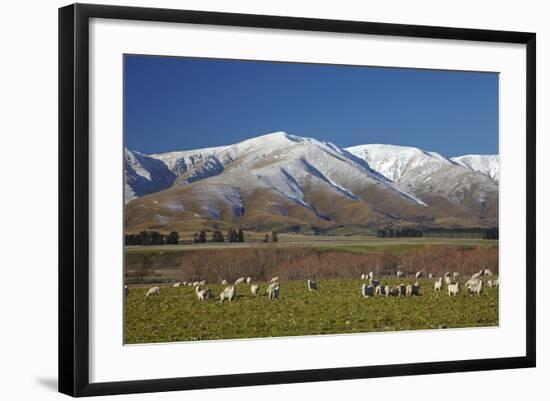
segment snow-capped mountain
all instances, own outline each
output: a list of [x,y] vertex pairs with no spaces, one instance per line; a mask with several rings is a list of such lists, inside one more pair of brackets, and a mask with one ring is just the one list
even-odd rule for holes
[[125,149],[125,201],[126,203],[138,197],[163,190],[169,188],[174,182],[176,175],[167,167],[165,163],[152,157],[142,154],[138,152]]
[[[433,152],[426,152],[420,149],[386,145],[364,145],[343,149],[331,143],[277,132],[243,141],[234,145],[145,156],[136,152],[127,151],[127,194],[141,197],[128,203],[126,225],[134,230],[153,227],[190,230],[234,224],[256,230],[273,229],[316,231],[333,229],[344,226],[374,227],[385,224],[399,222],[414,224],[435,225],[452,217],[451,224],[476,225],[493,222],[497,215],[498,203],[498,184],[489,177]],[[157,188],[152,185],[157,177],[159,181]]]
[[498,182],[500,174],[500,161],[498,155],[466,155],[462,156],[456,157],[451,158],[452,161],[472,170],[472,171],[476,171],[486,175]]

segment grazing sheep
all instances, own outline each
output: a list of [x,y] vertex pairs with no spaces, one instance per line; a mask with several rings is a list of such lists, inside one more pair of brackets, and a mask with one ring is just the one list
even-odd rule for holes
[[181,286],[187,286],[188,284],[188,282],[186,281],[182,281],[181,284]]
[[373,285],[371,286],[376,287],[380,285],[380,281],[375,279],[371,279],[370,281],[370,285]]
[[496,280],[488,280],[487,283],[487,287],[490,288],[498,288],[499,286],[499,279],[494,279]]
[[252,284],[250,288],[251,292],[254,296],[257,296],[259,293],[259,285],[255,284]]
[[246,283],[249,284],[251,283],[252,279],[251,277],[247,277],[246,279]]
[[366,274],[362,273],[360,277],[361,277],[361,280],[365,280],[367,276]]
[[212,293],[210,289],[207,288],[203,289],[202,290],[200,286],[196,286],[195,288],[196,294],[200,302],[201,301],[206,301],[210,298],[212,297]]
[[220,300],[220,303],[222,303],[226,300],[230,302],[236,299],[236,287],[234,286],[228,286],[221,292],[219,296]]
[[392,287],[388,286],[385,286],[385,293],[386,297],[392,296],[396,296],[398,295],[398,291],[397,288]]
[[469,294],[473,295],[471,294],[481,295],[481,294],[483,290],[483,280],[477,280],[473,281],[469,281],[467,285],[468,290]]
[[455,282],[457,283],[452,283],[447,286],[448,294],[450,296],[458,296],[458,295],[460,291],[460,282]]
[[307,283],[309,291],[318,290],[317,283],[316,281],[309,279],[308,278]]
[[440,276],[440,278],[434,282],[434,291],[436,292],[440,292],[442,290],[443,286],[443,280]]
[[417,280],[412,286],[412,296],[419,296],[421,295],[420,288],[421,288],[419,283]]
[[423,277],[423,273],[422,271],[419,271],[415,274],[415,278],[418,279]]
[[445,276],[445,283],[446,285],[450,285],[452,282],[452,280],[450,276]]
[[374,296],[375,290],[375,288],[371,285],[369,285],[365,283],[365,284],[362,285],[362,294],[365,298],[369,298],[370,296]]
[[236,285],[239,284],[244,283],[246,279],[244,278],[246,277],[241,277],[237,279],[236,279],[234,284]]
[[146,294],[147,297],[155,295],[158,296],[160,296],[160,287],[156,286],[149,289]]
[[399,270],[396,274],[398,278],[404,278],[405,276],[404,272]]
[[278,282],[277,281],[270,284],[267,290],[268,298],[269,299],[279,299],[280,293],[280,287]]
[[371,280],[375,279],[374,278],[374,272],[372,271],[371,270],[368,274],[368,278]]
[[180,287],[181,283],[179,282],[177,282],[173,284],[174,289],[175,288]]
[[127,285],[125,285],[124,288],[124,297],[127,297],[129,293],[129,289]]
[[385,293],[385,287],[383,285],[379,285],[375,287],[375,295],[379,296],[383,296]]
[[491,271],[492,270],[486,269],[484,271],[484,275],[487,276],[491,276],[493,275]]
[[406,284],[401,283],[397,288],[398,296],[406,296],[407,288],[405,285]]
[[279,282],[279,277],[277,276],[275,277],[274,277],[270,280],[270,284],[271,283]]
[[454,280],[460,280],[462,277],[460,273],[458,272],[453,272],[453,275],[452,276]]
[[227,280],[223,279],[222,278],[221,284],[224,285],[228,284]]

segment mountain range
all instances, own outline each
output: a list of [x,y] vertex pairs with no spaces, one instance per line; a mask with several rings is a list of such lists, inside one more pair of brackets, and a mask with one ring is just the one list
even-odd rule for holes
[[245,230],[261,232],[274,230],[308,233],[334,233],[371,232],[382,227],[498,227],[499,155],[468,155],[450,158],[414,147],[372,144],[341,148],[329,142],[277,132],[245,140],[234,145],[147,155],[125,148],[125,223],[127,232],[136,232],[145,229],[190,232],[241,227]]

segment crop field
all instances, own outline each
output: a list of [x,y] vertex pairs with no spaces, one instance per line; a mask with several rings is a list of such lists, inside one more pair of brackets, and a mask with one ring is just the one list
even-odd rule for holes
[[[420,279],[422,295],[415,297],[372,297],[365,299],[361,293],[362,280],[346,279],[318,280],[319,290],[310,292],[305,280],[281,281],[281,299],[268,301],[266,294],[267,282],[260,282],[260,294],[256,297],[251,294],[248,284],[238,284],[236,301],[220,304],[218,297],[206,302],[199,302],[192,286],[173,287],[169,286],[161,287],[160,296],[145,296],[148,286],[131,286],[125,304],[125,344],[185,341],[332,334],[409,330],[499,326],[499,300],[498,289],[485,288],[480,296],[469,295],[462,289],[458,297],[448,297],[445,287],[441,293],[434,293],[432,279]],[[401,280],[393,279],[381,279],[382,284],[396,285],[402,282],[406,284],[412,283],[413,278]],[[216,284],[208,286],[216,297],[225,286]]]

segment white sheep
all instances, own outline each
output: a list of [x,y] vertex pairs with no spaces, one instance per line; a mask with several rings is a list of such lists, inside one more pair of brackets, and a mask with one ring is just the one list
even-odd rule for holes
[[267,290],[268,298],[269,299],[278,299],[280,295],[280,287],[278,282],[277,281],[270,284]]
[[220,303],[222,303],[226,300],[230,302],[236,299],[236,287],[234,286],[228,286],[221,292],[219,297],[220,299]]
[[375,290],[375,288],[371,285],[364,283],[362,286],[362,295],[366,298],[371,297],[369,296],[374,296]]
[[499,286],[499,279],[496,279],[492,280],[488,280],[487,283],[487,287],[490,288],[498,288]]
[[423,277],[423,273],[422,271],[419,271],[415,274],[415,278],[418,279]]
[[446,272],[444,275],[444,277],[451,277],[451,273],[450,272]]
[[462,277],[460,273],[458,272],[453,272],[453,275],[452,276],[454,280],[460,280]]
[[259,293],[259,285],[255,284],[252,284],[250,288],[251,292],[254,296],[257,296]]
[[375,295],[379,296],[383,296],[385,293],[385,287],[383,285],[379,285],[375,287]]
[[457,283],[452,283],[447,286],[448,294],[450,296],[458,296],[458,295],[460,291],[460,282],[455,282]]
[[273,277],[270,281],[270,283],[274,283],[279,282],[279,277],[277,276],[275,277]]
[[195,287],[199,286],[199,282],[197,281],[196,281],[191,284]]
[[309,291],[318,290],[317,282],[315,280],[309,279],[308,278],[307,283]]
[[428,278],[430,279],[434,279],[435,278],[434,274],[430,272],[429,274],[428,272]]
[[434,291],[436,292],[440,292],[442,290],[443,286],[443,280],[440,276],[440,278],[434,282]]
[[371,280],[375,279],[374,278],[374,272],[372,271],[371,270],[368,274],[368,278]]
[[200,286],[196,286],[195,288],[196,294],[200,302],[201,301],[207,301],[210,297],[211,299],[212,295],[211,290],[207,288],[203,289],[202,290]]
[[473,281],[469,281],[467,285],[468,290],[469,294],[472,294],[481,295],[481,294],[483,290],[483,280],[477,280]]
[[160,287],[156,286],[149,289],[146,294],[147,297],[157,295],[155,296],[160,296]]
[[360,276],[361,280],[365,280],[367,276],[365,273],[362,273]]
[[396,276],[399,278],[404,278],[405,276],[404,272],[399,270],[398,272],[397,270]]
[[186,281],[182,281],[181,284],[181,286],[187,286],[188,284],[188,282]]
[[175,282],[173,285],[174,288],[180,287],[181,283],[182,282]]
[[450,276],[445,276],[444,279],[445,279],[445,283],[446,285],[450,285],[452,282],[452,280]]
[[249,284],[251,283],[252,279],[251,277],[247,277],[246,279],[246,283]]
[[228,284],[227,280],[223,279],[221,281],[222,286],[223,285],[227,285]]
[[478,279],[482,276],[481,272],[476,272],[478,273],[474,273],[471,277],[471,279]]
[[198,285],[201,286],[205,286],[206,284],[206,280],[202,280],[198,282]]
[[236,279],[234,284],[236,285],[239,284],[244,283],[246,279],[244,278],[246,277],[241,277]]
[[484,271],[484,275],[487,276],[491,276],[493,275],[490,269],[485,269]]

